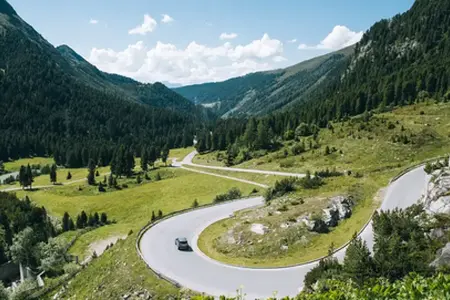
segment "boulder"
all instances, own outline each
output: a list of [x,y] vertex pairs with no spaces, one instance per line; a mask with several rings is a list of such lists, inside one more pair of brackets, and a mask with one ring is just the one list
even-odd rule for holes
[[429,265],[436,268],[437,268],[450,265],[450,243],[447,243],[445,247],[439,250],[437,254],[439,256]]

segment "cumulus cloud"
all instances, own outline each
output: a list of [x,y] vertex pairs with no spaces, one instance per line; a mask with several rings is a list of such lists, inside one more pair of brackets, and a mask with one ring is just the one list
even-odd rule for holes
[[174,21],[174,19],[170,16],[166,14],[163,14],[162,17],[161,22],[164,23],[170,23]]
[[309,46],[305,44],[300,44],[298,48],[301,49],[319,49],[334,50],[338,50],[354,44],[360,41],[363,35],[363,32],[357,32],[351,31],[348,27],[340,25],[336,25],[333,29],[318,45],[313,46]]
[[291,43],[296,43],[297,41],[298,40],[294,38],[294,39],[289,40],[286,42]]
[[281,56],[274,56],[272,60],[277,63],[287,61],[287,59],[285,57]]
[[99,21],[95,19],[90,19],[89,23],[95,25],[99,23]]
[[145,35],[150,32],[151,32],[156,28],[157,24],[156,20],[153,19],[150,15],[146,14],[145,13],[143,24],[139,25],[136,27],[128,31],[130,35],[134,35],[138,34],[141,35]]
[[264,34],[262,38],[243,45],[233,46],[228,42],[218,46],[212,47],[192,41],[184,48],[180,48],[172,44],[158,41],[153,47],[146,46],[143,41],[130,45],[125,49],[121,51],[93,48],[90,54],[89,61],[104,71],[128,76],[144,82],[151,82],[160,81],[183,85],[213,81],[221,81],[233,77],[245,75],[251,72],[267,70],[274,68],[275,64],[285,60],[283,56],[283,43]]
[[221,39],[219,40],[224,40],[233,39],[237,37],[238,35],[235,33],[222,33],[219,38]]

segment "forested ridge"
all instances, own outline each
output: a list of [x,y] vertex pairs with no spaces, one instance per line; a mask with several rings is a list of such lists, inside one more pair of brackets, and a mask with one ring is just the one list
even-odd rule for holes
[[[16,159],[20,157],[52,155],[57,152],[61,162],[67,162],[71,152],[76,152],[79,157],[83,151],[91,154],[95,158],[101,153],[107,153],[110,158],[114,150],[119,145],[123,144],[138,153],[143,146],[153,145],[160,148],[166,145],[172,147],[191,146],[196,127],[205,122],[204,115],[185,99],[161,84],[155,84],[146,88],[145,85],[136,91],[136,101],[130,101],[131,97],[123,97],[125,92],[130,89],[129,85],[140,86],[134,80],[119,76],[102,73],[84,78],[72,64],[18,16],[6,1],[0,0],[0,78],[0,160]],[[101,75],[107,78],[101,83],[105,86],[122,84],[124,92],[118,92],[122,88],[104,89],[86,83],[86,78],[95,78],[101,81]],[[163,108],[166,101],[177,107]],[[185,101],[185,111],[177,104]],[[148,99],[148,103],[144,105],[144,99]],[[91,71],[97,70],[91,66]]]
[[[361,41],[355,45],[351,58],[345,61],[328,74],[327,81],[322,84],[320,88],[309,94],[306,99],[284,110],[259,118],[251,118],[243,125],[243,121],[218,120],[216,125],[212,129],[212,136],[200,133],[200,150],[223,150],[243,147],[253,150],[274,148],[280,139],[292,139],[296,130],[303,131],[299,126],[326,128],[331,121],[344,120],[351,116],[373,111],[384,111],[397,107],[432,98],[441,101],[450,101],[450,2],[446,0],[416,0],[411,9],[388,20],[383,20],[373,25],[364,35]],[[266,143],[255,143],[259,134],[259,140],[266,138]]]
[[278,110],[295,103],[306,101],[310,96],[323,88],[332,74],[341,70],[353,50],[353,45],[341,50],[305,61],[284,69],[262,72],[258,72],[216,83],[207,83],[177,88],[173,90],[196,103],[209,104],[221,117],[242,117],[267,114]]

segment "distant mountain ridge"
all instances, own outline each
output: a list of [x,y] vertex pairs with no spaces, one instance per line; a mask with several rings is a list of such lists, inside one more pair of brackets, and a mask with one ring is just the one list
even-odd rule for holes
[[175,88],[174,90],[193,102],[212,108],[222,117],[239,116],[262,115],[279,110],[294,103],[307,100],[309,94],[319,88],[332,72],[342,67],[354,51],[354,45],[344,49],[308,60],[287,68],[263,72],[252,73],[244,76],[230,79],[222,82],[201,84]]
[[[54,155],[57,162],[64,163],[75,157],[111,157],[113,151],[121,144],[138,154],[145,147],[154,146],[160,149],[164,146],[172,148],[192,145],[192,141],[197,127],[202,126],[211,116],[205,108],[197,107],[191,102],[160,83],[144,84],[123,76],[102,72],[85,60],[68,46],[54,47],[21,18],[5,0],[0,0],[0,160],[15,159],[19,157]],[[108,158],[101,163],[109,163]]]

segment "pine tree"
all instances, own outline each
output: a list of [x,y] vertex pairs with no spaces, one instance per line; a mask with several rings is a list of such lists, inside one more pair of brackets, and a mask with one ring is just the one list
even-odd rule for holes
[[125,162],[126,170],[125,168],[124,173],[127,177],[131,177],[133,173],[133,171],[135,167],[135,163],[133,151],[130,149],[129,148],[126,152],[125,158]]
[[266,122],[262,120],[260,120],[257,127],[257,134],[254,147],[256,148],[254,149],[268,149],[270,144],[269,137],[269,128]]
[[81,223],[82,227],[80,228],[83,228],[87,226],[88,221],[88,217],[86,213],[84,212],[86,211],[82,211],[81,214]]
[[81,229],[84,228],[81,216],[82,215],[78,215],[76,221],[76,227],[77,229]]
[[70,217],[69,222],[69,230],[75,230],[75,225],[72,219]]
[[95,175],[96,177],[100,176],[100,174],[98,170],[96,170]]
[[146,148],[144,147],[141,152],[141,167],[142,171],[147,172],[148,170],[148,157]]
[[19,176],[19,182],[23,189],[24,188],[26,187],[26,169],[23,165],[20,167]]
[[99,224],[100,222],[100,218],[98,212],[95,212],[94,215],[94,219],[95,225]]
[[70,230],[70,217],[68,213],[66,211],[63,216],[62,222],[62,226],[63,232],[66,232]]
[[108,222],[107,214],[103,212],[102,214],[101,212],[100,222],[103,224],[107,224]]
[[364,241],[357,237],[356,233],[355,233],[351,242],[347,248],[344,260],[343,269],[346,276],[351,279],[359,285],[361,285],[370,278],[374,275],[374,263],[369,250]]
[[53,164],[50,171],[50,179],[51,183],[55,184],[57,181],[57,174],[56,170],[57,168],[55,164]]
[[108,180],[108,187],[110,188],[114,186],[114,179],[112,171],[109,175]]
[[94,185],[96,184],[95,175],[95,164],[93,160],[91,159],[89,160],[88,169],[88,173],[87,180],[89,185]]
[[33,175],[30,165],[28,164],[26,171],[26,177],[25,175],[26,181],[26,186],[28,186],[31,190],[32,188],[32,183],[34,182]]
[[163,216],[163,212],[160,210],[158,210],[158,219],[161,219]]
[[254,118],[252,118],[248,121],[244,135],[244,141],[249,149],[254,149],[255,143],[257,136],[257,126],[256,119]]
[[150,165],[151,165],[153,169],[154,168],[156,160],[157,160],[157,155],[156,148],[153,146],[151,146],[149,152],[148,157],[148,161]]
[[67,174],[66,179],[69,180],[73,177],[72,176],[70,172],[70,170]]
[[142,180],[140,175],[137,175],[136,180],[137,184],[143,183],[142,182]]
[[156,220],[156,216],[154,211],[152,211],[151,222],[152,220],[152,222]]
[[167,166],[167,160],[169,156],[169,152],[170,152],[168,145],[165,145],[162,150],[161,155],[162,162]]
[[101,192],[106,192],[106,191],[102,182],[100,182],[98,186],[98,191]]

